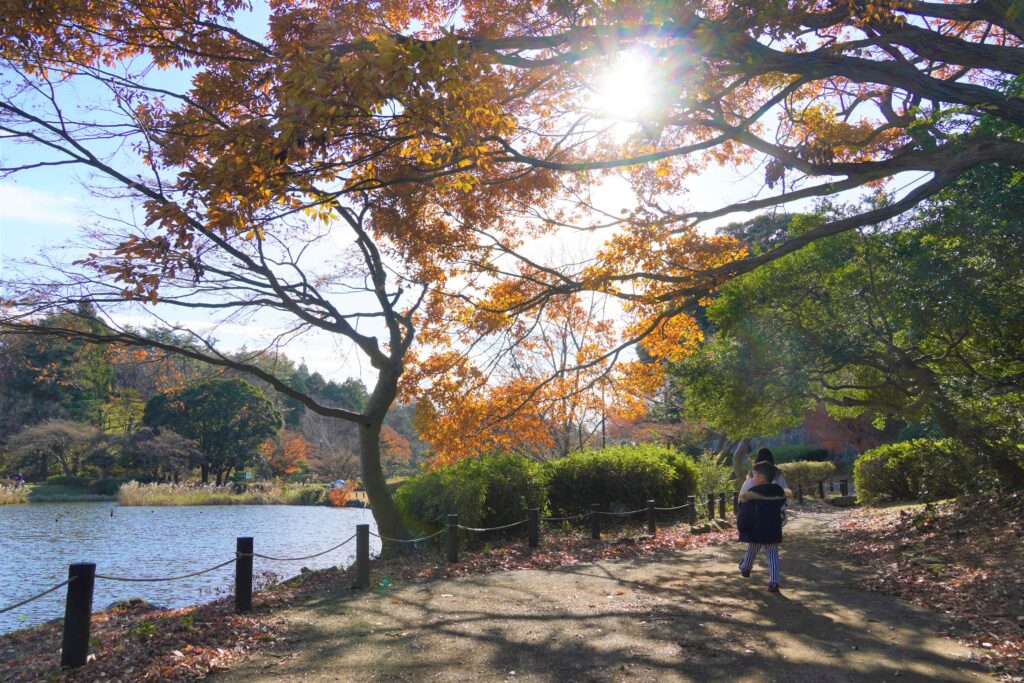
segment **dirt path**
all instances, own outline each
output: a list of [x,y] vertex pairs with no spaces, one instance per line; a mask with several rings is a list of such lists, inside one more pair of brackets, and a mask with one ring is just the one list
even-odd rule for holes
[[856,588],[857,568],[831,561],[828,514],[792,513],[782,553],[782,594],[767,593],[765,569],[759,562],[750,580],[741,578],[736,567],[743,548],[738,544],[638,560],[606,562],[548,571],[514,571],[454,580],[426,581],[360,594],[328,596],[281,614],[291,627],[288,641],[213,679],[220,683],[278,681],[754,681],[990,681],[981,666],[967,659],[967,650],[945,636],[953,626],[937,615]]

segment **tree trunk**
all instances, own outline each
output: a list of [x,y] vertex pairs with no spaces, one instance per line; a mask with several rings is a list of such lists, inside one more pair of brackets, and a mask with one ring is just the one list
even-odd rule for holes
[[220,487],[223,483],[223,471],[220,467],[216,471],[216,486]]
[[[401,373],[401,362],[395,362],[394,366],[380,369],[377,382],[369,398],[363,421],[359,424],[360,458],[362,481],[380,536],[397,539],[408,537],[398,509],[389,491],[381,463],[380,435],[384,419],[396,399],[398,380]],[[383,552],[392,553],[411,550],[411,544],[389,542],[382,538]]]
[[739,441],[733,453],[732,460],[733,469],[735,478],[738,484],[742,483],[746,475],[747,469],[745,465],[746,457],[749,451],[749,445],[752,438],[746,437]]
[[[359,428],[360,444],[360,460],[363,486],[366,492],[373,516],[378,526],[378,532],[382,537],[401,538],[405,534],[399,511],[387,487],[386,479],[381,466],[380,455],[380,433],[383,421],[367,421]],[[394,544],[382,539],[386,551],[396,551],[409,544]]]
[[210,470],[208,464],[203,463],[200,467],[201,467],[201,482],[205,485],[209,483],[209,476]]
[[718,452],[717,450],[716,464],[720,465],[724,465],[730,462],[731,452],[739,442],[737,441],[732,441],[724,437],[720,444]]

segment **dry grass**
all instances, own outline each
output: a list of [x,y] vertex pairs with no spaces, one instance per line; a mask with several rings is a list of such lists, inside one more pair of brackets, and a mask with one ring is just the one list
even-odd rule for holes
[[17,504],[23,504],[28,503],[28,496],[29,492],[28,488],[24,486],[18,487],[4,486],[0,486],[0,505]]
[[322,487],[315,485],[289,485],[270,483],[252,485],[243,492],[236,493],[232,485],[198,487],[184,484],[142,484],[132,481],[121,486],[118,493],[118,500],[121,505],[128,506],[232,505],[272,505],[276,504],[315,505],[324,503]]

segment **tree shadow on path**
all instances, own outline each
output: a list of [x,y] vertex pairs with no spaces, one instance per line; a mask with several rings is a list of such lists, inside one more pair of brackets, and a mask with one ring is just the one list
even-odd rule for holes
[[824,514],[797,513],[788,527],[783,553],[783,592],[777,595],[765,591],[765,567],[757,565],[751,579],[741,579],[737,567],[743,548],[740,544],[641,559],[605,562],[545,571],[513,571],[453,580],[430,580],[383,591],[328,596],[285,614],[292,631],[288,643],[214,680],[222,681],[466,680],[567,681],[992,681],[955,641],[941,635],[953,626],[939,616],[857,588],[858,570],[833,559]]

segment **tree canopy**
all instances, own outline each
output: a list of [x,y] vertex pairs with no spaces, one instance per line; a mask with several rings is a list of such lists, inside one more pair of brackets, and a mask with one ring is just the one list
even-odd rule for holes
[[143,421],[148,427],[168,427],[173,431],[194,441],[200,453],[203,484],[207,483],[210,472],[216,476],[216,484],[220,485],[231,471],[241,469],[251,464],[257,454],[260,446],[283,427],[283,421],[279,413],[260,391],[247,382],[236,380],[209,380],[197,383],[177,392],[155,395],[146,405]]
[[[921,207],[904,226],[886,226],[822,240],[724,286],[708,314],[721,329],[699,355],[679,365],[692,410],[731,434],[772,433],[797,421],[820,400],[836,415],[889,414],[910,421],[933,420],[943,432],[983,452],[1008,481],[1024,481],[1024,458],[1018,438],[1024,417],[1024,345],[1020,333],[1023,323],[1024,232],[1020,229],[1024,206],[1024,176],[1018,172],[997,168],[973,171]],[[804,217],[791,223],[791,229],[811,229],[824,218]]]
[[[471,336],[518,335],[521,315],[532,321],[586,289],[621,300],[619,342],[586,347],[563,372],[593,369],[607,375],[627,344],[640,342],[648,359],[679,359],[701,339],[692,311],[723,282],[823,238],[894,217],[938,192],[972,169],[995,163],[1021,165],[1024,149],[1013,129],[1024,123],[1019,81],[1024,30],[1018,3],[1009,0],[830,2],[614,2],[488,3],[337,0],[271,3],[267,27],[249,31],[249,6],[235,0],[104,0],[98,3],[6,6],[0,44],[6,79],[0,86],[0,133],[27,153],[2,162],[3,176],[74,165],[101,179],[103,195],[130,199],[140,213],[91,232],[95,250],[70,274],[62,269],[54,282],[5,282],[7,329],[65,334],[65,326],[39,324],[41,314],[89,300],[110,325],[113,310],[132,302],[250,322],[257,315],[282,321],[270,345],[316,329],[346,339],[378,373],[363,408],[329,406],[253,364],[227,356],[208,335],[194,334],[188,344],[142,337],[129,331],[76,330],[80,339],[160,347],[252,374],[313,411],[359,425],[364,482],[384,534],[395,537],[399,520],[380,473],[380,431],[418,330],[426,342]],[[733,237],[709,235],[700,228],[713,219],[857,189],[884,194],[864,210],[831,218],[754,255]],[[688,180],[718,165],[763,178],[761,194],[705,209],[688,205]],[[613,115],[594,98],[604,76],[629,56],[649,80],[653,95],[645,108]],[[604,236],[600,246],[580,259],[538,259],[528,248],[538,237],[573,229]],[[614,180],[630,187],[630,202],[621,213],[601,205],[602,187]],[[346,245],[337,258],[323,258],[338,243]],[[524,395],[538,396],[550,377]],[[416,360],[430,364],[428,347]]]

